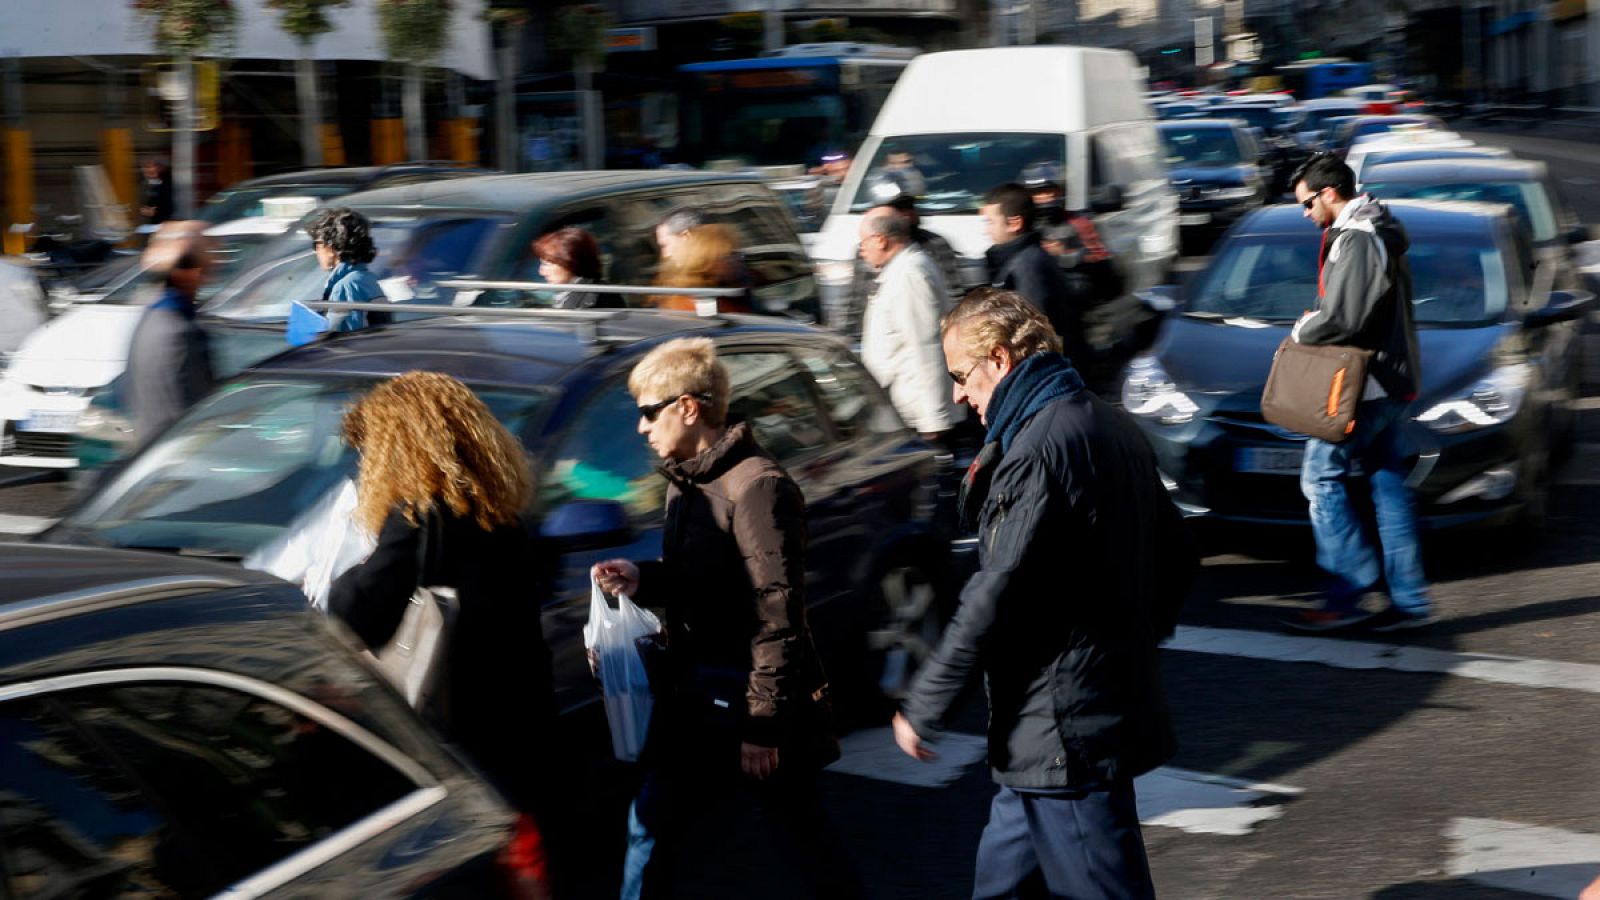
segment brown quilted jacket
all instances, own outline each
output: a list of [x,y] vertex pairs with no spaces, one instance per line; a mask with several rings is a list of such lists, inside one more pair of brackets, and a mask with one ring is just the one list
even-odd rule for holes
[[744,423],[731,425],[716,445],[691,460],[668,462],[662,469],[668,480],[661,560],[642,564],[639,602],[666,609],[669,671],[677,684],[687,685],[708,671],[745,677],[745,711],[738,730],[743,741],[766,746],[833,745],[827,722],[827,687],[807,622],[804,597],[806,536],[804,498],[797,484],[756,441]]

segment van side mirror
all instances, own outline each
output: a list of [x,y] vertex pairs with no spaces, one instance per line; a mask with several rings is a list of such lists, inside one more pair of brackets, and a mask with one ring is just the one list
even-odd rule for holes
[[564,551],[579,551],[618,546],[629,542],[632,538],[631,522],[626,508],[615,500],[571,500],[554,508],[545,519],[541,527],[541,534],[555,543]]
[[1523,318],[1524,326],[1531,329],[1541,328],[1563,322],[1573,321],[1585,315],[1593,305],[1596,296],[1586,291],[1574,291],[1559,290],[1550,292],[1546,306],[1528,311]]
[[1096,213],[1108,213],[1120,211],[1125,207],[1125,196],[1122,186],[1115,184],[1106,184],[1092,190],[1090,194],[1090,206],[1092,211]]

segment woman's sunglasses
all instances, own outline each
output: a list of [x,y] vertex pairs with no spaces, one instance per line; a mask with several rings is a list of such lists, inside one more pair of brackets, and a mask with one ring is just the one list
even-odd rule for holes
[[668,399],[647,405],[641,405],[637,407],[640,416],[648,422],[654,422],[662,411],[682,397],[687,396],[692,397],[704,403],[710,403],[711,399],[709,395],[698,393],[686,393],[673,396]]

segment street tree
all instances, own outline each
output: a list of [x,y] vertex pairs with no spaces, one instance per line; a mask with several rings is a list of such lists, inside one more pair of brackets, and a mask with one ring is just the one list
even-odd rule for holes
[[428,155],[426,150],[422,76],[423,68],[435,60],[448,42],[455,0],[377,0],[378,19],[388,57],[407,66],[402,104],[405,122],[407,155],[412,159],[423,159]]
[[352,0],[266,0],[267,7],[278,10],[282,29],[296,40],[301,52],[296,67],[296,84],[301,116],[301,145],[304,164],[310,167],[320,166],[323,162],[320,126],[322,121],[313,47],[317,39],[336,28],[328,13],[349,5]]
[[175,212],[178,217],[192,216],[195,207],[194,172],[196,118],[193,62],[195,56],[230,47],[237,14],[230,0],[132,0],[133,8],[149,27],[153,44],[160,53],[172,57],[178,82],[171,171]]
[[603,64],[606,51],[606,36],[613,23],[610,13],[598,4],[587,3],[566,5],[556,11],[551,43],[554,48],[571,57],[583,121],[584,164],[586,168],[597,169],[603,167],[604,153],[600,100],[593,88],[593,76]]

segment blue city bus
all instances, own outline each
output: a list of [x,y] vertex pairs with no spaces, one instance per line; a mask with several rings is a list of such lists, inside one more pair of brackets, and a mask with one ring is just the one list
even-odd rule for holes
[[1373,64],[1366,62],[1355,62],[1334,58],[1323,58],[1303,61],[1277,67],[1275,71],[1282,80],[1283,87],[1293,92],[1294,97],[1300,101],[1323,98],[1337,95],[1345,89],[1370,84],[1375,82]]
[[825,152],[855,150],[865,136],[898,77],[917,51],[909,48],[853,43],[800,44],[757,58],[694,63],[679,67],[687,84],[680,110],[679,160],[699,165],[717,159],[734,159],[748,165],[816,164]]

